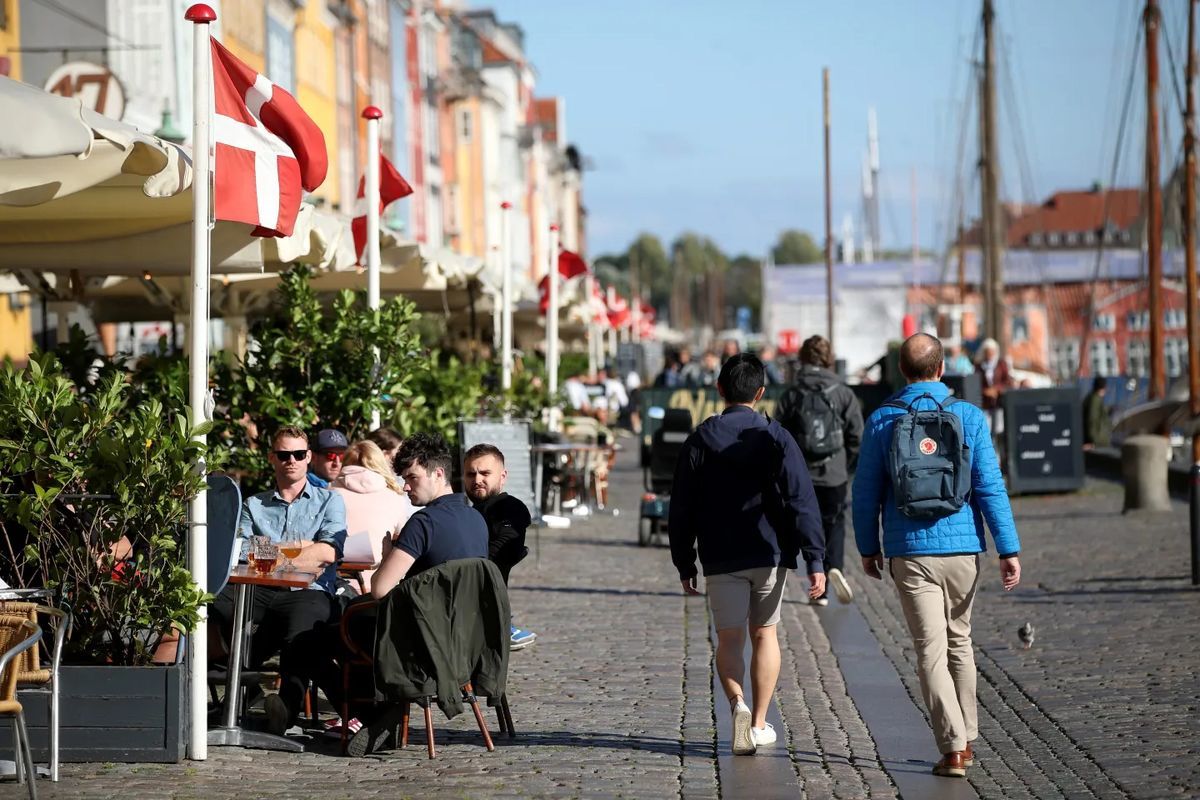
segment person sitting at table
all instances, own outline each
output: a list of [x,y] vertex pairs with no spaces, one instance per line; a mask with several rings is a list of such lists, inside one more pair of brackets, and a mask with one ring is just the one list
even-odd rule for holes
[[[307,683],[317,666],[314,645],[321,627],[336,615],[336,562],[341,559],[346,538],[346,508],[341,494],[310,485],[306,478],[310,457],[307,435],[299,428],[285,425],[274,434],[268,459],[274,473],[275,488],[249,497],[243,503],[238,534],[243,540],[242,555],[244,560],[253,536],[265,536],[277,543],[298,537],[301,541],[301,553],[291,560],[297,570],[317,575],[306,591],[257,586],[254,592],[249,622],[257,627],[250,652],[251,667],[258,667],[276,651],[280,652],[281,687],[279,693],[266,696],[264,703],[270,732],[281,734],[292,725],[301,707]],[[210,631],[220,635],[211,647],[214,654],[226,651],[232,628],[237,587],[230,584],[218,595],[209,608]]]
[[383,427],[372,431],[365,437],[379,447],[386,459],[389,469],[395,473],[395,457],[404,438],[395,430],[389,427]]
[[320,488],[328,488],[330,483],[337,477],[342,467],[344,455],[349,443],[344,433],[334,429],[323,429],[318,432],[312,449],[313,457],[310,462],[307,478],[310,485]]
[[[348,534],[344,549],[344,560],[379,564],[382,557],[383,534],[398,535],[413,511],[413,507],[380,447],[374,441],[362,440],[354,443],[346,450],[342,468],[330,487],[342,497],[346,507],[347,529]],[[362,585],[368,592],[374,569],[361,573]]]
[[[493,444],[480,443],[468,449],[464,456],[463,475],[464,490],[475,508],[482,515],[488,526],[489,544],[489,557],[499,568],[507,586],[511,569],[524,558],[528,551],[525,546],[526,530],[531,523],[531,516],[524,502],[503,490],[508,476],[503,452]],[[538,638],[535,633],[510,624],[510,650],[524,649]]]

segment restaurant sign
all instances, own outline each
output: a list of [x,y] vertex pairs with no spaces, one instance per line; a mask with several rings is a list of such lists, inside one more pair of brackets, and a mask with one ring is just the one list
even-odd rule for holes
[[78,98],[84,106],[112,119],[121,120],[125,107],[125,95],[121,84],[107,67],[87,62],[77,61],[64,64],[53,71],[48,78],[44,88],[48,92],[65,97]]

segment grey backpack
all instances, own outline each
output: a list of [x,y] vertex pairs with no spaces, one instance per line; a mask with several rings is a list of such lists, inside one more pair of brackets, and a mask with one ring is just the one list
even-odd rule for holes
[[[958,511],[967,503],[971,488],[971,451],[964,436],[961,418],[947,408],[956,401],[952,400],[944,406],[926,392],[908,404],[898,401],[889,401],[883,405],[906,410],[905,414],[896,417],[889,456],[889,469],[898,508],[906,516],[913,519],[931,520],[948,516]],[[928,397],[937,408],[918,411],[915,403]]]

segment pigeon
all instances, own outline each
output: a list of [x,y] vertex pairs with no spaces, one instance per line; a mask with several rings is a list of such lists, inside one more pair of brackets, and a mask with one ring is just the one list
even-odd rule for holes
[[1023,644],[1025,649],[1029,649],[1033,644],[1035,636],[1035,628],[1031,623],[1027,622],[1018,629],[1018,637]]

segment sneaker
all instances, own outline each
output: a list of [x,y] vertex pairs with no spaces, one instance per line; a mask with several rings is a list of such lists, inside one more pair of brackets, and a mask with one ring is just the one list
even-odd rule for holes
[[829,606],[829,602],[827,594],[817,598],[810,598],[809,603],[814,606],[825,607]]
[[773,744],[777,741],[777,735],[773,726],[769,723],[765,723],[765,727],[761,728],[751,728],[751,735],[757,748],[760,747]]
[[537,639],[537,634],[532,632],[517,628],[516,626],[511,626],[510,637],[510,651],[523,649],[533,643]]
[[357,718],[352,718],[347,725],[343,725],[342,719],[339,717],[327,721],[324,726],[324,735],[333,738],[340,738],[342,734],[343,728],[347,729],[350,735],[356,734],[362,727],[361,721]]
[[281,736],[292,726],[291,714],[286,704],[278,694],[267,694],[264,699],[264,711],[266,715],[268,732]]
[[735,755],[753,755],[756,751],[756,744],[752,732],[750,710],[743,700],[738,699],[732,709],[733,725],[732,750]]
[[840,569],[833,568],[828,571],[828,578],[840,602],[847,604],[853,602],[854,598],[854,593],[848,581]]

